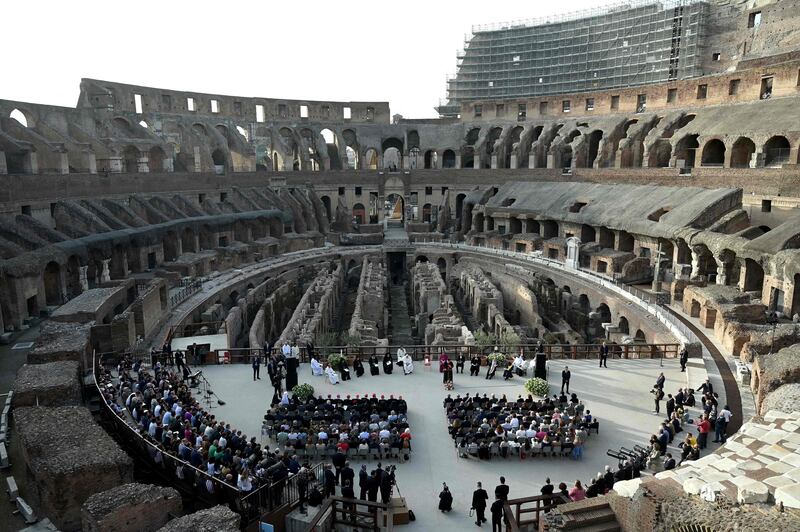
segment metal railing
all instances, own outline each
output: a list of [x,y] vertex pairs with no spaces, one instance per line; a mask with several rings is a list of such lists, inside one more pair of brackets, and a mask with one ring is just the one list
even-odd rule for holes
[[196,279],[181,287],[179,290],[169,297],[169,307],[171,308],[175,307],[202,289],[203,285],[203,280],[199,279]]

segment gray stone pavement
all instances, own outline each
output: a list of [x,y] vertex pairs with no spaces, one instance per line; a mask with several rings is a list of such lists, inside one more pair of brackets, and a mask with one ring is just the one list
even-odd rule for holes
[[[366,376],[333,386],[321,377],[312,377],[307,363],[300,366],[300,382],[311,382],[318,395],[392,394],[402,395],[409,403],[409,421],[414,435],[412,456],[409,462],[398,464],[397,474],[399,489],[418,519],[406,528],[410,530],[461,530],[475,526],[468,516],[471,494],[477,481],[482,481],[491,497],[500,475],[506,476],[511,498],[537,495],[547,475],[555,482],[587,481],[608,464],[616,468],[615,460],[605,455],[608,449],[646,443],[662,418],[652,413],[653,403],[650,390],[661,370],[667,378],[665,391],[672,393],[686,382],[685,374],[681,373],[677,360],[668,359],[661,368],[659,360],[611,360],[608,369],[599,369],[596,361],[551,361],[549,369],[551,390],[557,393],[562,369],[566,362],[572,370],[572,389],[600,421],[600,434],[590,436],[581,462],[561,458],[501,459],[486,461],[458,458],[447,430],[442,402],[447,393],[435,368],[425,369],[421,363],[415,364],[415,373],[407,377],[395,371],[392,375]],[[260,437],[261,421],[273,393],[264,370],[260,381],[253,381],[250,365],[210,366],[203,369],[214,390],[227,404],[213,409],[216,416],[252,436]],[[509,398],[524,393],[523,379],[518,377],[505,383],[499,376],[490,382],[482,378],[486,368],[479,378],[456,374],[454,393],[473,393],[506,394]],[[436,509],[442,481],[447,483],[454,495],[454,511],[444,515]],[[351,460],[355,470],[360,467],[360,460]],[[375,461],[367,460],[368,469],[375,468]]]

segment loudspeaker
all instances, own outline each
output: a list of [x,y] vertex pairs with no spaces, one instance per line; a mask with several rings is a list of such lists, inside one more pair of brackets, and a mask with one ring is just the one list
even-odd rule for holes
[[545,380],[547,379],[546,364],[546,353],[537,353],[535,359],[535,363],[534,376]]

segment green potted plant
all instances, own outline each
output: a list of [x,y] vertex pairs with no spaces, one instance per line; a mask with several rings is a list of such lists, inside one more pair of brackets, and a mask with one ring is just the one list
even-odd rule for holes
[[490,354],[489,354],[487,358],[489,362],[494,361],[499,365],[503,365],[505,364],[507,359],[505,354],[500,352],[494,352]]
[[535,396],[541,397],[545,397],[549,395],[549,385],[547,381],[543,379],[539,378],[531,378],[526,381],[524,385],[527,392]]
[[334,353],[328,356],[328,363],[334,370],[339,371],[345,363],[345,358],[343,354],[339,353]]
[[291,391],[292,391],[293,396],[302,401],[305,401],[314,396],[314,387],[307,383],[302,383],[293,387]]

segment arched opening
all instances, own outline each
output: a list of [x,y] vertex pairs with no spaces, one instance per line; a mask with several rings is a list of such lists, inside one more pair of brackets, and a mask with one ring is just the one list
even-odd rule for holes
[[249,134],[247,130],[241,126],[236,125],[236,128],[237,132],[247,141],[249,142]]
[[429,169],[436,168],[436,161],[437,155],[434,150],[427,150],[424,154],[424,168]]
[[596,312],[599,314],[601,323],[612,323],[612,317],[610,309],[606,303],[602,303],[597,307]]
[[587,224],[583,224],[581,227],[581,242],[584,244],[595,242],[596,236],[596,230],[591,226]]
[[485,232],[484,224],[485,226],[485,217],[484,213],[480,212],[475,214],[474,220],[474,224],[476,232]]
[[625,335],[629,335],[629,323],[626,317],[622,316],[621,315],[618,324],[619,332]]
[[440,257],[437,261],[437,266],[441,275],[442,279],[446,281],[447,269],[447,264],[445,259]]
[[599,130],[595,130],[589,135],[588,140],[588,150],[586,162],[586,168],[593,168],[599,152],[599,148],[600,142],[603,137],[603,131]]
[[589,298],[586,294],[580,294],[577,303],[580,310],[586,314],[588,314],[591,310],[591,306]]
[[323,205],[325,209],[326,214],[329,221],[333,220],[332,219],[331,201],[330,197],[326,196],[322,196],[321,199]]
[[521,126],[517,126],[511,130],[507,137],[505,145],[505,155],[503,168],[512,168],[511,160],[516,148],[517,148],[522,134],[525,129]]
[[684,160],[683,165],[678,164],[679,167],[688,168],[694,168],[696,161],[696,151],[699,146],[697,133],[692,135],[687,135],[684,137],[677,143],[675,151],[675,157],[677,161]]
[[326,154],[329,160],[330,169],[339,170],[343,169],[343,165],[340,156],[338,141],[332,130],[325,128],[320,133],[326,146]]
[[189,227],[184,228],[181,234],[181,245],[183,253],[192,252],[197,252],[197,247],[195,234],[193,230]]
[[650,148],[649,153],[648,166],[653,167],[664,168],[669,167],[672,151],[672,145],[667,141],[659,138]]
[[761,292],[763,288],[764,274],[762,266],[757,262],[748,258],[745,261],[745,274],[743,286],[743,290],[746,292]]
[[[9,115],[9,117],[15,120],[20,123],[24,127],[29,127],[29,121],[25,114],[21,110],[14,108]],[[32,127],[31,123],[30,127]]]
[[705,145],[703,149],[701,162],[703,166],[724,166],[725,153],[726,149],[724,143],[718,139],[710,139]]
[[138,160],[140,156],[139,151],[135,146],[129,146],[124,149],[123,156],[124,172],[129,173],[134,173],[138,172]]
[[542,231],[541,236],[545,239],[555,238],[558,237],[558,225],[556,221],[552,220],[541,220],[540,225]]
[[749,167],[754,153],[756,149],[754,142],[750,139],[746,137],[741,137],[735,141],[732,147],[730,165],[734,168],[744,168]]
[[67,299],[71,299],[81,294],[82,288],[80,281],[80,262],[77,256],[73,255],[67,260],[66,269],[66,295]]
[[635,334],[634,339],[636,343],[646,343],[646,336],[644,332],[640,329],[637,329],[636,333]]
[[167,262],[171,262],[176,260],[179,254],[178,243],[178,237],[174,231],[169,231],[164,236],[162,241],[164,260]]
[[374,148],[370,148],[366,150],[364,160],[365,165],[364,168],[366,169],[373,170],[377,170],[378,164],[377,152]]
[[456,196],[455,207],[455,216],[460,230],[460,228],[463,214],[462,213],[465,199],[467,195],[460,193]]
[[63,301],[63,296],[60,266],[57,262],[51,261],[46,265],[43,276],[43,280],[45,292],[46,305],[51,306],[60,305]]
[[164,163],[166,159],[166,155],[163,149],[159,146],[155,146],[150,149],[149,154],[149,170],[152,172],[160,172],[166,170]]
[[448,149],[443,152],[442,157],[442,168],[455,168],[456,164],[456,156],[454,150]]
[[509,218],[509,234],[518,234],[522,233],[522,221],[517,218]]
[[430,223],[431,221],[431,203],[427,203],[423,205],[422,212],[422,221],[426,223]]
[[618,250],[620,251],[633,252],[634,246],[634,238],[631,234],[626,231],[620,231],[618,241]]
[[403,146],[403,141],[395,137],[391,137],[382,141],[383,161],[383,168],[390,171],[397,171],[402,169]]
[[353,207],[353,216],[354,222],[360,225],[364,224],[366,221],[366,210],[363,204],[357,202]]
[[218,148],[212,152],[212,159],[216,174],[221,174],[225,172],[226,164],[227,160],[224,151]]
[[783,136],[774,136],[765,143],[764,148],[765,166],[779,166],[789,162],[790,146],[788,139]]
[[390,222],[405,222],[405,205],[403,196],[393,193],[386,197],[386,199],[384,203],[385,215]]

